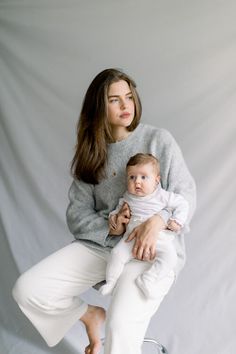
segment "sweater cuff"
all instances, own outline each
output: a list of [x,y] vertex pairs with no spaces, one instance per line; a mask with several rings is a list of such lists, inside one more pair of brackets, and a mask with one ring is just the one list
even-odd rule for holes
[[104,247],[108,247],[113,248],[122,238],[122,236],[120,236],[108,235],[105,240],[104,245]]

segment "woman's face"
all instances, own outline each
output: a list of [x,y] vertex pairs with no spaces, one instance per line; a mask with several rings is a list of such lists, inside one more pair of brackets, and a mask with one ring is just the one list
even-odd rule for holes
[[108,120],[110,124],[112,129],[127,128],[132,122],[134,118],[135,111],[135,107],[132,93],[129,86],[127,82],[123,80],[110,84],[108,91]]

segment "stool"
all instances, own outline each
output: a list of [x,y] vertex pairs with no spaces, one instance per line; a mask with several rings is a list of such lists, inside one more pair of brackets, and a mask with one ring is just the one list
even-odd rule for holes
[[[143,343],[149,343],[154,344],[156,349],[157,349],[157,354],[168,354],[168,352],[166,348],[159,342],[154,339],[145,337],[143,341]],[[101,340],[103,345],[104,345],[105,339],[106,338],[102,338]]]
[[[145,337],[143,341],[143,343],[149,343],[154,344],[157,350],[156,354],[168,354],[168,352],[166,348],[159,342],[156,340],[152,338]],[[105,284],[107,282],[104,280],[94,285],[93,287],[95,290],[99,290],[101,286]],[[101,340],[103,345],[104,345],[105,339],[106,338],[102,338]]]

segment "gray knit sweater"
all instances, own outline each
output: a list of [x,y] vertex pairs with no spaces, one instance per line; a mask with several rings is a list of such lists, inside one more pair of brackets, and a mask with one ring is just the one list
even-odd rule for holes
[[[69,191],[69,198],[70,202],[66,213],[68,226],[75,239],[84,243],[89,247],[110,251],[120,239],[120,237],[109,235],[108,226],[108,215],[116,206],[119,199],[126,190],[126,163],[131,156],[139,152],[147,153],[151,153],[159,159],[161,172],[161,184],[164,189],[180,194],[189,202],[189,215],[185,228],[180,235],[176,236],[175,243],[178,256],[178,261],[176,269],[177,274],[184,264],[185,258],[184,235],[189,229],[189,223],[195,210],[196,194],[196,190],[195,183],[185,163],[179,147],[169,132],[149,125],[140,124],[125,140],[108,145],[108,161],[106,171],[106,178],[96,185],[88,184],[74,179]],[[168,218],[168,212],[161,212],[164,219]]]

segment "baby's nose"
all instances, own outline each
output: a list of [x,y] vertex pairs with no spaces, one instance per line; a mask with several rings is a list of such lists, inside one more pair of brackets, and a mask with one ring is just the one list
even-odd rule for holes
[[141,182],[141,178],[140,177],[136,177],[135,182],[136,184],[140,184]]

